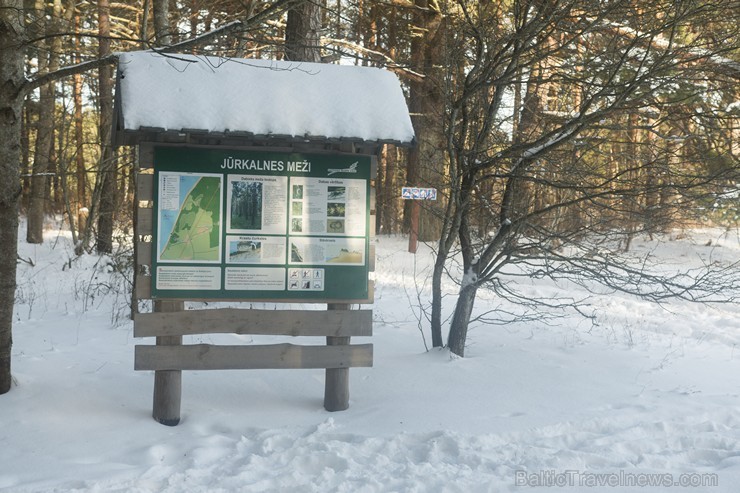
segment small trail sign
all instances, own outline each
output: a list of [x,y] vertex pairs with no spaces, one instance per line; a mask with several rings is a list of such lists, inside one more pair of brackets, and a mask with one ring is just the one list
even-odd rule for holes
[[402,187],[402,198],[409,200],[437,200],[437,190],[434,188],[405,187]]
[[402,187],[402,199],[414,201],[411,208],[411,227],[409,239],[409,246],[408,251],[411,253],[416,253],[418,240],[419,216],[419,200],[437,200],[437,190],[433,188],[407,187]]

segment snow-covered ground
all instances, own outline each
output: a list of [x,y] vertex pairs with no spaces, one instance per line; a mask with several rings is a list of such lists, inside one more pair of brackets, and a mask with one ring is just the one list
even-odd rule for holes
[[[182,424],[165,428],[150,418],[153,373],[133,371],[134,337],[125,311],[126,295],[105,261],[91,255],[75,260],[67,235],[51,229],[43,246],[20,244],[20,254],[36,265],[20,264],[13,355],[14,388],[0,400],[0,492],[413,492],[668,491],[735,492],[740,480],[740,308],[736,304],[713,306],[671,303],[666,310],[616,293],[590,300],[598,325],[572,315],[559,320],[555,326],[532,322],[504,326],[478,325],[470,332],[466,359],[453,358],[444,350],[426,351],[418,323],[417,292],[432,254],[422,247],[414,260],[403,238],[378,239],[373,368],[350,370],[350,409],[333,414],[323,410],[323,371],[303,370],[183,372]],[[664,243],[637,241],[634,248],[649,248],[669,262],[697,265],[706,260],[729,262],[740,257],[738,231],[700,230],[664,238]],[[555,292],[562,287],[534,279],[526,288],[536,292]],[[496,308],[496,299],[483,293],[476,308]],[[684,481],[705,486],[682,487]]]

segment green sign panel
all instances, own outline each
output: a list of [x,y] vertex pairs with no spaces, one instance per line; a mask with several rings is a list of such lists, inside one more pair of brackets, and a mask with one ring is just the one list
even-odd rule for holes
[[358,300],[368,298],[370,167],[369,156],[172,147],[157,147],[155,151],[154,232],[152,298],[166,298],[272,300]]

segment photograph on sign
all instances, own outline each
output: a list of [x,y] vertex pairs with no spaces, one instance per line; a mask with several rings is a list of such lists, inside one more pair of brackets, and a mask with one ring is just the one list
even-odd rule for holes
[[365,261],[365,238],[325,238],[303,237],[290,237],[290,264],[330,264],[353,265],[363,265]]
[[366,227],[366,205],[367,197],[365,180],[332,178],[328,179],[305,177],[290,177],[292,196],[290,230],[290,234],[319,235],[357,236],[365,235]]
[[235,264],[285,264],[286,254],[286,237],[264,236],[226,236],[228,254],[225,262]]
[[265,234],[285,234],[285,218],[287,214],[285,199],[287,192],[287,176],[267,176],[235,175],[228,176],[227,211],[227,233],[238,233],[247,232]]
[[159,176],[158,203],[158,237],[157,252],[159,261],[217,263],[221,261],[221,228],[222,174],[160,172]]

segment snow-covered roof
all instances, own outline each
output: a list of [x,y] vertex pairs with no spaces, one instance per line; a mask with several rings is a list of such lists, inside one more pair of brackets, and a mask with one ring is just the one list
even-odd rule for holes
[[116,132],[135,132],[154,129],[185,132],[192,131],[267,136],[284,136],[309,140],[333,139],[410,144],[414,138],[414,132],[399,81],[393,73],[377,68],[311,63],[211,57],[192,55],[159,54],[149,51],[120,53],[116,101],[117,107]]

